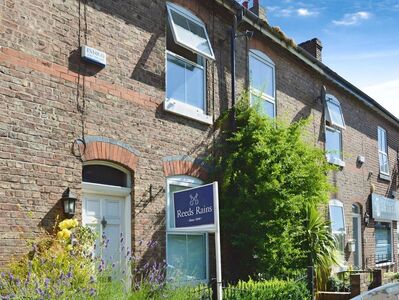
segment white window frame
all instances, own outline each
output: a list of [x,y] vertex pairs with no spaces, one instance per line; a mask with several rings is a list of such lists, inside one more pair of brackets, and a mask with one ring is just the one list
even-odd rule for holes
[[[330,153],[326,153],[326,157],[328,162],[339,166],[344,167],[345,166],[345,162],[343,160],[343,148],[342,129],[340,128],[336,128],[326,125],[325,126],[326,136],[327,134],[327,130],[338,132],[339,132],[340,142],[340,150],[339,148],[340,154],[340,158],[333,157]],[[326,139],[326,145],[324,146],[327,146],[327,136]]]
[[342,231],[334,231],[331,225],[331,230],[333,234],[336,233],[344,233],[346,236],[346,230],[345,213],[343,204],[344,203],[339,200],[335,199],[331,199],[329,202],[329,213],[331,224],[332,226],[332,222],[331,215],[332,217],[331,210],[331,206],[335,206],[343,208],[342,209],[343,224],[344,230]]
[[[340,103],[336,97],[330,94],[326,94],[325,97],[325,102],[326,119],[330,124],[330,125],[344,129],[346,128],[342,108]],[[342,121],[342,123],[343,125],[335,123],[332,119],[331,116],[330,108],[328,103],[330,102],[334,104],[339,108]]]
[[[346,264],[345,257],[345,250],[346,230],[345,212],[343,202],[339,200],[335,199],[331,199],[329,202],[329,219],[331,223],[331,224],[330,228],[333,235],[339,234],[343,234],[344,238],[344,244],[343,255],[342,259],[343,259],[342,263],[343,264],[333,268],[334,272],[342,272],[347,270],[348,268]],[[332,225],[332,221],[331,206],[335,206],[343,208],[342,209],[343,224],[344,230],[342,231],[334,231]]]
[[[166,262],[168,266],[167,258],[169,257],[168,236],[169,234],[176,235],[203,235],[205,239],[205,251],[206,259],[205,257],[206,269],[206,278],[203,280],[193,280],[188,283],[192,284],[200,283],[209,283],[209,253],[208,232],[201,232],[183,231],[179,228],[175,228],[170,226],[169,217],[169,213],[172,205],[170,197],[170,185],[175,185],[184,186],[188,188],[197,187],[203,185],[203,181],[197,178],[189,176],[183,175],[178,176],[171,176],[167,178],[166,185],[166,194],[167,198],[166,213]],[[167,270],[168,273],[168,267]]]
[[[207,57],[208,59],[215,60],[215,58],[211,43],[207,32],[205,24],[196,16],[188,10],[182,7],[172,3],[168,2],[167,3],[168,21],[170,25],[172,33],[175,43],[183,47],[196,53],[201,56]],[[210,52],[210,54],[204,52],[192,46],[185,43],[180,40],[171,14],[172,11],[189,20],[195,23],[201,27],[204,31]]]
[[[264,101],[266,101],[272,104],[273,104],[273,118],[277,117],[276,116],[276,93],[275,70],[275,65],[274,63],[267,55],[260,51],[255,49],[250,49],[249,52],[248,59],[248,63],[249,69],[248,67],[249,76],[248,74],[250,89],[249,87],[250,93],[250,98],[252,103],[252,94],[256,96],[261,98]],[[250,58],[256,59],[257,60],[264,64],[272,69],[272,79],[273,95],[271,96],[251,86],[250,73],[251,71]]]
[[[383,128],[379,126],[378,125],[377,136],[378,147],[379,165],[379,173],[388,176],[390,176],[389,167],[388,147],[388,144],[387,131]],[[388,166],[388,172],[385,172],[381,170],[382,168],[382,162],[380,159],[380,154],[385,155],[386,157],[387,162]],[[386,149],[387,152],[382,151],[380,148],[380,132],[383,132],[385,137],[384,142]]]
[[[380,219],[379,219],[375,222],[378,223],[389,223],[390,225],[391,244],[391,254],[390,261],[381,263],[376,263],[375,266],[378,267],[388,266],[393,265],[395,264],[394,259],[394,237],[393,233],[394,233],[392,220]],[[374,252],[375,254],[376,241],[375,237],[374,240]],[[374,229],[375,231],[375,228]]]
[[[204,58],[204,65],[202,66],[191,61],[168,50],[166,50],[165,61],[165,77],[166,83],[165,87],[166,91],[165,95],[164,108],[166,111],[192,119],[209,125],[213,124],[213,117],[206,114],[207,106],[207,97],[206,88],[207,84],[206,79],[206,61]],[[168,81],[168,70],[167,66],[168,62],[168,55],[174,56],[176,58],[194,66],[203,69],[203,77],[204,75],[203,84],[203,90],[204,94],[203,103],[203,109],[194,106],[183,102],[177,99],[167,97],[168,93],[167,91]]]

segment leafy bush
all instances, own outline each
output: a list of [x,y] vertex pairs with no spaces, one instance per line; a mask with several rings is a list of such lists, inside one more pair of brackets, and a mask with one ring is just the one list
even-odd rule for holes
[[298,282],[287,280],[287,281],[275,279],[264,281],[254,281],[250,279],[248,282],[241,281],[235,286],[229,286],[224,292],[224,299],[229,300],[256,300],[260,299],[265,300],[301,300],[310,299],[310,295],[304,282]]
[[7,297],[18,299],[36,299],[75,298],[79,295],[82,299],[93,296],[96,292],[95,287],[95,269],[90,247],[93,243],[95,239],[95,234],[88,228],[78,225],[77,220],[65,220],[59,224],[59,230],[55,238],[51,236],[45,236],[32,246],[31,252],[19,261],[11,263],[9,272],[0,274],[0,296]]
[[[304,120],[287,125],[280,121],[268,118],[258,113],[256,107],[249,106],[247,94],[237,103],[236,114],[236,128],[224,130],[226,139],[222,145],[216,163],[218,171],[216,175],[220,185],[221,227],[224,247],[232,255],[226,264],[232,266],[232,278],[245,279],[249,276],[255,277],[260,273],[265,278],[291,278],[302,274],[309,262],[309,250],[304,243],[308,236],[306,232],[307,204],[316,207],[328,201],[331,188],[327,174],[333,168],[327,163],[323,150],[315,146],[313,140],[305,134],[309,121]],[[241,263],[234,264],[238,256]]]
[[340,278],[336,276],[330,276],[332,277],[328,278],[327,285],[327,289],[328,291],[337,292],[350,292],[350,288],[349,277],[348,280],[345,280],[345,278]]

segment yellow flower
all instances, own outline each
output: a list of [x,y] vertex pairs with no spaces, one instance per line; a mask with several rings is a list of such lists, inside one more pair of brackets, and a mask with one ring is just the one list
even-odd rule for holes
[[57,238],[59,239],[63,239],[63,231],[59,231],[57,234]]
[[70,244],[66,246],[66,250],[69,251],[71,251],[73,247],[72,246],[71,244]]
[[67,219],[63,220],[63,221],[58,224],[60,225],[58,225],[61,230],[68,228],[67,225],[68,227],[67,221],[70,219]]
[[78,226],[79,223],[78,223],[77,219],[67,219],[63,220],[63,221],[58,224],[60,225],[58,225],[61,230],[66,229],[70,229],[75,227]]
[[70,238],[71,234],[71,231],[69,229],[65,228],[62,230],[63,238],[66,239]]

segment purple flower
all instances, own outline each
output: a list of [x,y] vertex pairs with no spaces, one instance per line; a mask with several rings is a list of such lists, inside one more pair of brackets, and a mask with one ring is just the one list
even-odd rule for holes
[[94,277],[92,276],[90,276],[90,279],[89,283],[94,283],[95,281]]
[[115,263],[112,263],[112,268],[115,268]]
[[91,296],[94,296],[96,291],[94,288],[91,288],[89,292],[90,297]]
[[66,274],[66,278],[71,278],[72,276],[72,272],[70,271]]
[[51,281],[47,278],[45,278],[45,287],[47,288],[50,282]]

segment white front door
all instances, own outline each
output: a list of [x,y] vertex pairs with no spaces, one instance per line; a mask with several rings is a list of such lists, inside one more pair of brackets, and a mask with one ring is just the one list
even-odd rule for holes
[[123,219],[124,197],[108,195],[101,195],[85,193],[83,203],[83,224],[90,227],[96,231],[98,238],[96,244],[96,255],[101,254],[102,259],[106,262],[106,265],[112,266],[112,264],[119,265],[123,256],[121,253],[121,245],[124,242],[120,239],[126,235],[123,229]]

